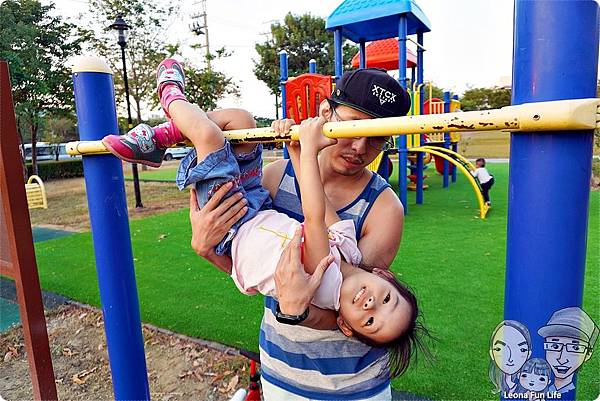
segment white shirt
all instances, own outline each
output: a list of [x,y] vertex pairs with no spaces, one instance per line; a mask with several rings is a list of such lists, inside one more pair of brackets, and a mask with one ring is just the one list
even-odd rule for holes
[[485,167],[478,167],[480,168],[476,168],[476,170],[470,173],[474,176],[472,177],[478,178],[479,182],[482,184],[486,183],[492,179],[492,177],[489,173]]
[[[232,242],[232,278],[239,290],[246,295],[252,295],[257,293],[277,297],[274,276],[281,254],[293,236],[296,229],[300,223],[284,214],[271,210],[259,212],[255,217],[242,225],[239,229]],[[311,303],[321,308],[326,309],[338,310],[340,290],[343,278],[340,269],[342,257],[351,264],[358,264],[362,257],[357,245],[354,223],[350,220],[342,220],[329,227],[329,237],[330,253],[335,258],[324,274],[319,287]]]

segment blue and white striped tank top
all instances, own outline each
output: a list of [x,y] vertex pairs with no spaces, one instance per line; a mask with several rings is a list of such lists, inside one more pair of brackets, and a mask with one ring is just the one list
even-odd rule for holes
[[[316,330],[300,326],[293,326],[277,323],[274,314],[276,303],[272,297],[265,297],[265,307],[259,338],[262,378],[272,384],[304,397],[321,400],[348,400],[372,397],[385,389],[390,384],[389,376],[384,369],[387,361],[387,354],[385,350],[370,347],[357,340],[347,337],[338,330],[330,331]],[[357,234],[360,235],[364,221],[373,203],[379,195],[389,184],[378,175],[375,173],[364,190],[352,203],[337,212],[342,219],[353,219]],[[273,203],[274,209],[300,221],[304,220],[301,209],[299,188],[290,162],[288,163]]]

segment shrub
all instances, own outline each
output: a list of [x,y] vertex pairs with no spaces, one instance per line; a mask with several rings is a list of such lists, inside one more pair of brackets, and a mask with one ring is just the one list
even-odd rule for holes
[[[74,160],[70,160],[50,162],[37,163],[38,175],[44,181],[68,178],[79,177],[83,177],[83,163],[81,159]],[[32,168],[31,163],[27,163],[27,167],[28,175],[32,175]]]

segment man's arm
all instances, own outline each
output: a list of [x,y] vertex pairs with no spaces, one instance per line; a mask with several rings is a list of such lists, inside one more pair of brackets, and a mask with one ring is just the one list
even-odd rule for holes
[[362,235],[359,239],[358,246],[363,256],[362,263],[369,266],[388,269],[395,257],[399,248],[403,229],[404,217],[404,210],[402,205],[398,198],[391,188],[387,188],[379,196],[371,208],[364,224]]
[[234,223],[238,221],[247,211],[246,205],[247,201],[243,199],[241,193],[237,193],[220,203],[223,198],[231,187],[230,183],[222,186],[205,205],[201,210],[197,201],[196,192],[193,188],[190,192],[190,214],[189,214],[192,232],[191,246],[198,255],[204,258],[226,273],[231,274],[232,263],[230,257],[216,255],[214,248],[225,236]]

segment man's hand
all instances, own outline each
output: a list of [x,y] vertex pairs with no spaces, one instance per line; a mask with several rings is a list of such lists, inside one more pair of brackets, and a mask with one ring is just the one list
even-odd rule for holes
[[192,236],[191,245],[195,252],[199,255],[206,258],[212,254],[215,246],[220,242],[235,223],[247,213],[247,202],[239,191],[221,203],[223,198],[232,187],[232,183],[228,183],[219,188],[202,209],[200,209],[197,200],[195,188],[190,191],[190,219],[192,231]]
[[316,268],[314,274],[310,276],[305,272],[301,262],[301,252],[300,248],[301,240],[301,228],[297,228],[293,238],[286,248],[283,252],[278,263],[275,274],[275,282],[280,311],[285,314],[292,315],[300,315],[308,308],[313,297],[320,284],[323,274],[333,261],[333,257],[329,255],[322,259]]
[[323,148],[336,144],[338,140],[331,138],[329,138],[323,135],[323,125],[328,121],[323,116],[311,118],[303,120],[300,126],[299,133],[302,152],[307,151],[312,154],[312,153],[316,154]]

